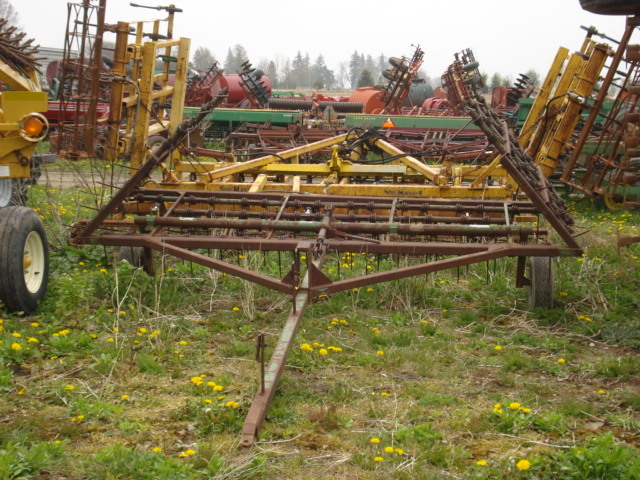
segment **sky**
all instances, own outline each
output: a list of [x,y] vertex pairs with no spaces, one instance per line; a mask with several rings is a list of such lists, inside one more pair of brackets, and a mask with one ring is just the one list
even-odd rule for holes
[[[254,67],[265,60],[292,58],[300,51],[303,56],[308,53],[312,62],[322,53],[328,67],[337,72],[339,63],[348,62],[354,51],[379,56],[412,57],[415,45],[419,45],[425,53],[422,69],[431,77],[439,77],[454,60],[454,53],[471,47],[482,71],[490,76],[495,73],[515,79],[519,74],[534,69],[543,79],[559,47],[563,46],[572,51],[579,50],[586,32],[580,26],[594,26],[609,37],[619,40],[625,28],[625,17],[593,14],[582,9],[579,0],[538,0],[534,1],[496,0],[371,0],[363,1],[331,0],[242,0],[237,3],[206,0],[171,0],[184,12],[176,14],[174,36],[191,38],[191,56],[198,47],[207,47],[222,65],[229,49],[238,43],[245,48]],[[9,0],[19,15],[19,25],[39,46],[63,48],[67,19],[67,0]],[[164,11],[132,7],[126,0],[107,0],[106,22],[150,20],[167,16]],[[153,7],[170,5],[159,0],[137,0],[136,3]]]

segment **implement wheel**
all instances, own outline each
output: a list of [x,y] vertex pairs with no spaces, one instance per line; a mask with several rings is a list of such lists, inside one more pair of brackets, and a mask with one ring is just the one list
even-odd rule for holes
[[34,311],[38,301],[44,297],[48,285],[49,265],[49,250],[44,227],[38,215],[31,209],[19,206],[0,208],[0,299],[9,310],[23,312],[28,314]]
[[550,309],[553,307],[553,300],[554,282],[552,264],[552,257],[530,257],[530,276],[531,284],[529,287],[529,306]]
[[155,270],[153,262],[153,254],[151,249],[142,247],[124,246],[120,248],[118,255],[118,261],[125,261],[134,267],[141,268],[150,276],[155,276]]

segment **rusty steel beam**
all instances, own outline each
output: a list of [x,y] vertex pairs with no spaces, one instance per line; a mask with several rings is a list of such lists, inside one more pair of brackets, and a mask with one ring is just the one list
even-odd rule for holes
[[255,396],[245,420],[240,445],[249,446],[253,444],[264,421],[282,375],[288,355],[292,347],[301,324],[304,311],[312,297],[311,288],[315,279],[314,272],[321,270],[325,255],[325,249],[312,251],[312,242],[307,242],[300,245],[299,251],[307,252],[308,270],[292,299],[293,305],[271,357],[263,378],[261,387]]
[[620,74],[618,67],[623,57],[630,39],[636,27],[640,25],[640,17],[627,17],[627,19],[625,31],[614,54],[605,77],[600,85],[598,93],[587,117],[573,148],[572,153],[563,170],[560,180],[566,183],[570,182],[572,173],[578,161],[588,137],[592,132],[593,127],[597,119],[600,114],[601,108],[609,92],[609,88],[614,81],[615,76]]
[[[290,238],[272,239],[261,237],[237,237],[223,236],[219,237],[197,236],[186,234],[179,236],[168,236],[158,235],[156,239],[148,239],[152,234],[126,233],[105,233],[85,239],[86,244],[97,244],[107,246],[157,246],[157,250],[162,254],[165,244],[184,249],[204,249],[238,251],[293,252],[302,238]],[[475,242],[452,241],[448,243],[443,241],[380,241],[363,239],[353,240],[329,238],[324,242],[329,253],[360,253],[414,256],[431,255],[464,255],[486,251],[490,244]],[[582,251],[559,246],[543,244],[515,244],[510,244],[515,256],[566,256],[579,255]],[[201,257],[183,258],[198,264]]]
[[248,220],[224,218],[189,218],[161,217],[149,215],[134,217],[133,224],[142,227],[169,227],[210,229],[215,228],[263,231],[273,230],[293,232],[316,232],[325,227],[334,232],[341,232],[353,234],[364,233],[378,234],[391,233],[402,235],[440,235],[474,237],[501,237],[510,236],[527,237],[533,234],[534,228],[529,226],[511,225],[442,225],[392,222],[384,223],[344,222],[331,222],[327,226],[323,222],[302,220],[296,221],[278,220]]
[[[184,189],[152,189],[146,188],[131,192],[131,199],[137,202],[149,201],[154,202],[172,202],[177,196],[184,195],[184,201],[192,203],[223,203],[244,205],[273,206],[279,206],[284,194],[280,192],[261,192],[260,196],[249,195],[245,192],[209,190],[188,190],[186,194]],[[503,210],[505,204],[512,208],[522,208],[531,213],[535,207],[530,201],[501,200],[491,200],[467,198],[450,199],[434,197],[403,197],[397,199],[399,205],[408,209],[434,208],[439,207],[443,210],[474,211],[484,211],[493,207]],[[292,192],[287,192],[292,202],[297,202],[302,206],[313,206],[322,203],[329,203],[338,207],[369,208],[386,208],[397,198],[362,195],[337,195],[325,194],[311,195]]]

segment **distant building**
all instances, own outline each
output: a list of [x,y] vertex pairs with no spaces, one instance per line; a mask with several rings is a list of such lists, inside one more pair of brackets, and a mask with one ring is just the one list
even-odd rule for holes
[[[64,49],[60,48],[44,47],[38,47],[38,52],[37,57],[39,58],[38,62],[40,65],[40,71],[39,78],[42,88],[45,89],[49,88],[49,86],[46,78],[46,74],[47,68],[51,62],[56,61],[62,61],[64,53]],[[72,56],[76,56],[76,52],[72,50]]]

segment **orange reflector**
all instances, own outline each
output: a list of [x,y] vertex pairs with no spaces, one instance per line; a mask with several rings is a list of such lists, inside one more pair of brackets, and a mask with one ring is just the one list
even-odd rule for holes
[[395,127],[395,125],[390,117],[387,117],[387,118],[384,123],[383,122],[382,128],[390,128]]
[[35,117],[29,117],[23,124],[23,130],[25,134],[31,137],[37,137],[43,132],[44,126],[42,122],[39,118]]

